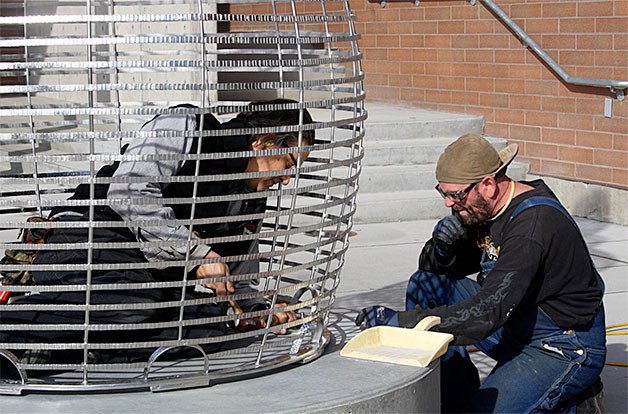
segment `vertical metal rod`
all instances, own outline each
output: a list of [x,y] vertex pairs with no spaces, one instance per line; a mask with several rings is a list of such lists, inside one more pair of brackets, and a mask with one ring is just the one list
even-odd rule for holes
[[[95,198],[95,184],[94,180],[96,172],[94,157],[95,153],[95,145],[93,132],[95,128],[94,116],[92,110],[94,107],[94,91],[93,88],[88,91],[88,109],[89,113],[88,122],[90,135],[89,136],[89,192],[90,196],[89,211],[88,244],[86,270],[85,317],[84,321],[83,366],[83,383],[88,383],[88,369],[87,365],[89,349],[89,337],[90,317],[91,289],[93,273],[93,252],[94,230],[93,226],[95,215],[94,196]],[[93,58],[91,42],[92,38],[91,0],[86,0],[87,18],[86,24],[87,44],[87,62],[91,63]],[[94,82],[92,65],[88,64],[87,77],[87,82],[90,86]]]

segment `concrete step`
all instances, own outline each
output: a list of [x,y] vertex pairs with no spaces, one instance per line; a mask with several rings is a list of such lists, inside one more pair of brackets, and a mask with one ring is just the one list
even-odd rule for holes
[[369,193],[358,193],[357,198],[357,211],[353,221],[359,224],[372,223],[397,222],[417,220],[417,218],[426,219],[434,219],[441,218],[447,214],[448,210],[445,206],[442,199],[437,192],[433,190],[421,190]]
[[[374,165],[365,166],[362,171],[360,178],[360,193],[395,193],[399,191],[424,190],[432,190],[436,184],[435,173],[436,163],[430,164],[408,165],[392,165],[388,166]],[[509,166],[508,175],[513,178],[519,180],[525,178],[529,168],[528,164],[522,163],[514,162]]]
[[457,137],[467,133],[481,133],[483,129],[484,119],[480,116],[433,111],[415,108],[402,107],[379,103],[367,103],[366,108],[369,114],[366,123],[366,136],[365,141],[376,140],[380,141],[413,138]]

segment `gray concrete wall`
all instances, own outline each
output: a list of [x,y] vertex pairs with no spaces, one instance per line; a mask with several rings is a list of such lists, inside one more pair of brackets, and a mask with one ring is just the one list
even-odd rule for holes
[[528,174],[526,180],[542,179],[548,184],[571,214],[575,216],[587,218],[605,222],[623,225],[628,225],[628,190],[598,185],[594,184],[590,184],[549,177],[544,177]]

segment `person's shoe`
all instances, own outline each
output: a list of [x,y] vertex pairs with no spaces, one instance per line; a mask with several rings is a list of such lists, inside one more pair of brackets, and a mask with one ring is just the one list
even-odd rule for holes
[[576,413],[581,414],[602,414],[606,412],[605,401],[605,396],[602,383],[599,377],[591,386],[579,393],[576,397]]

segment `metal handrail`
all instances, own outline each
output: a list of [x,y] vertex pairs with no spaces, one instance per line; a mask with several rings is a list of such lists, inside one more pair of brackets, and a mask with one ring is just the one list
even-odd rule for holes
[[[626,89],[628,89],[628,81],[575,77],[571,76],[542,48],[497,5],[491,0],[469,0],[471,5],[475,5],[477,1],[481,2],[484,6],[496,16],[502,23],[516,35],[525,47],[532,50],[545,64],[549,66],[552,70],[563,82],[573,85],[595,87],[608,88],[616,97],[620,101],[624,100]],[[388,1],[400,2],[413,0],[369,0],[369,2],[375,2],[380,3],[383,8]],[[415,5],[420,5],[420,0],[414,0]]]

